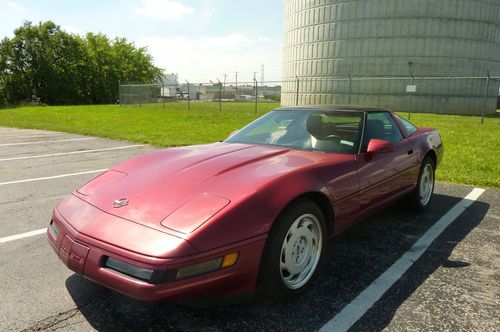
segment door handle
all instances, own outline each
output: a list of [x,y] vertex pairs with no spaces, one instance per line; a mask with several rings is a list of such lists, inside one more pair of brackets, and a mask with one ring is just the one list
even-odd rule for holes
[[409,155],[413,154],[414,150],[412,149],[410,150],[408,150],[407,153]]

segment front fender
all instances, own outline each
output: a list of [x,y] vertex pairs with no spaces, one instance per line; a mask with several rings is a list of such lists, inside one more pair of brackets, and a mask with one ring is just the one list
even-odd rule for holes
[[[350,201],[345,199],[359,188],[353,159],[344,163],[333,165],[327,162],[312,165],[306,169],[302,168],[272,179],[261,185],[255,190],[239,198],[231,198],[231,203],[211,220],[200,227],[187,238],[199,251],[209,250],[224,245],[267,233],[282,210],[294,199],[306,193],[318,193],[325,196],[331,203],[340,202],[339,206],[343,206],[342,200],[351,206]],[[336,209],[334,213],[342,215],[343,211]],[[354,205],[351,210],[357,210]]]

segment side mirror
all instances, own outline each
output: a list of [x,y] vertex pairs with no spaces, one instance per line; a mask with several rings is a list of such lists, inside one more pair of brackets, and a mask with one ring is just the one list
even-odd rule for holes
[[387,141],[378,139],[371,139],[369,142],[367,149],[367,153],[380,153],[389,152],[393,151],[394,147],[395,146],[391,143]]
[[238,132],[240,130],[237,129],[235,130],[234,130],[229,134],[228,138],[232,136]]

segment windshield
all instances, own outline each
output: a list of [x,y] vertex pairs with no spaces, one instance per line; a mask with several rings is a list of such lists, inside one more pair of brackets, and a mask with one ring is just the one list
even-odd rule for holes
[[225,142],[279,146],[293,149],[334,153],[356,154],[358,151],[363,118],[363,112],[319,111],[276,110],[269,113],[251,123],[227,139]]

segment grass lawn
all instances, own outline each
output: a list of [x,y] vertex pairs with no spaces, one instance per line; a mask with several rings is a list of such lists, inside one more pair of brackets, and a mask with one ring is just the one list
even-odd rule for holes
[[[278,104],[259,104],[257,112],[254,112],[254,103],[223,103],[221,112],[218,103],[191,103],[191,110],[187,110],[187,103],[168,103],[163,110],[161,105],[138,107],[121,107],[117,105],[44,107],[26,107],[0,110],[0,126],[42,129],[69,132],[149,144],[157,146],[176,146],[212,142],[225,139],[232,130],[240,128],[257,117],[279,106]],[[414,124],[439,128],[444,142],[445,153],[443,162],[437,171],[437,180],[500,188],[500,117],[485,118],[485,123],[482,127],[479,117],[427,114],[417,113],[411,115],[411,120]]]
[[191,102],[191,110],[187,110],[187,103],[166,103],[163,110],[161,104],[148,105],[144,107],[111,105],[85,106],[27,107],[0,110],[0,126],[43,129],[75,133],[150,144],[157,146],[176,146],[205,143],[223,140],[234,130],[240,128],[257,117],[279,106],[277,103],[259,104],[257,114],[254,110],[254,104],[248,103],[222,103],[222,111],[219,111],[219,104],[210,102],[202,103]]
[[[436,173],[437,180],[450,182],[454,182],[480,186],[500,188],[500,117],[485,118],[483,126],[480,122],[480,117],[472,116],[444,115],[416,113],[411,115],[411,122],[417,125],[433,127],[439,129],[444,145],[444,158]],[[399,113],[406,118],[407,114]]]

